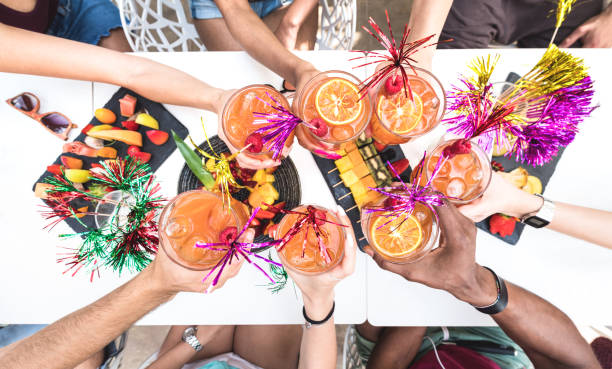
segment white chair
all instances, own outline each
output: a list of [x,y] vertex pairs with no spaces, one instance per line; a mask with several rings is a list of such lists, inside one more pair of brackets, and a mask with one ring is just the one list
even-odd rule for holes
[[354,325],[349,325],[346,331],[343,347],[343,362],[342,369],[365,369],[365,365],[363,364],[360,356],[357,349],[357,333]]
[[[199,38],[194,25],[189,22],[181,0],[116,0],[120,11],[124,33],[133,51],[155,51],[166,52],[175,51],[206,50]],[[356,28],[356,0],[320,0],[320,6],[321,10],[319,23],[320,27],[317,38],[317,45],[320,50],[349,50],[352,46]]]

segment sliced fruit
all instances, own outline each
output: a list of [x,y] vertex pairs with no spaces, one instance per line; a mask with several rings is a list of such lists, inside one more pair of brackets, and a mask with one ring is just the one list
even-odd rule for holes
[[83,161],[80,159],[62,155],[61,157],[60,155],[60,160],[66,169],[82,169],[83,167]]
[[140,150],[141,149],[137,146],[132,145],[128,148],[127,152],[128,156],[129,156],[138,161],[142,163],[147,163],[151,158],[151,154]]
[[114,159],[117,157],[117,151],[115,148],[111,147],[104,147],[100,149],[99,149],[96,154],[100,157]]
[[89,133],[100,131],[109,130],[113,129],[113,126],[112,126],[108,124],[103,124],[95,126],[94,126],[89,129],[87,133],[89,136]]
[[121,123],[122,127],[128,130],[135,131],[137,131],[140,125],[138,124],[134,121],[130,120],[126,120]]
[[332,125],[339,125],[350,124],[359,118],[364,108],[364,101],[360,99],[358,87],[348,80],[341,78],[332,78],[321,85],[317,91],[315,99],[315,107],[320,117],[328,123]]
[[88,206],[84,206],[77,209],[76,208],[77,212],[76,217],[79,218],[81,218],[85,216],[87,211],[88,211]]
[[90,179],[90,174],[89,170],[77,169],[66,169],[65,172],[65,176],[70,182],[77,183],[85,183],[89,181]]
[[137,101],[136,97],[133,96],[128,94],[125,94],[123,98],[119,99],[120,107],[120,111],[122,116],[129,117],[134,114],[136,106]]
[[516,187],[521,188],[527,184],[528,178],[528,171],[521,167],[517,167],[517,168],[508,173],[500,173],[505,179]]
[[350,187],[351,186],[359,181],[359,179],[356,175],[352,169],[341,174],[340,173],[340,177],[346,187]]
[[91,131],[87,134],[90,136],[110,141],[115,140],[123,142],[130,145],[142,146],[142,135],[138,132],[126,130],[111,130],[92,132]]
[[87,134],[87,133],[90,129],[94,127],[95,126],[90,123],[86,125],[81,131],[81,133],[86,134]]
[[90,136],[86,136],[84,140],[84,143],[91,147],[95,149],[100,149],[104,147],[104,143],[102,139],[95,138]]
[[392,170],[391,169],[388,163],[389,171],[393,173],[393,171],[394,170],[398,175],[400,175],[407,170],[410,166],[409,160],[405,158],[402,158],[390,164],[390,166],[392,166],[393,170]]
[[531,175],[527,177],[527,182],[521,189],[531,194],[541,194],[542,192],[543,187],[541,182],[539,178]]
[[422,101],[419,95],[413,93],[413,100],[410,99],[410,96],[406,97],[404,93],[391,96],[380,95],[377,105],[377,114],[383,124],[397,134],[406,134],[413,130],[418,124],[421,119],[423,112],[423,106]]
[[166,143],[169,137],[169,135],[167,132],[159,130],[150,130],[145,132],[150,141],[156,145],[160,146]]
[[353,168],[353,164],[348,156],[334,161],[340,173],[343,173]]
[[34,192],[36,197],[43,199],[47,199],[48,197],[48,191],[54,188],[54,186],[50,184],[46,183],[36,183]]
[[262,210],[260,209],[255,216],[256,218],[261,219],[266,219],[268,220],[274,218],[275,214],[275,213],[268,210]]
[[99,108],[98,110],[97,108],[94,114],[97,120],[103,123],[107,124],[111,124],[115,122],[116,120],[116,116],[114,112],[108,109],[104,108]]
[[502,238],[513,234],[516,225],[516,221],[514,218],[500,214],[494,214],[489,220],[489,229],[492,234],[499,234]]
[[142,113],[137,116],[135,122],[138,124],[149,127],[150,128],[158,130],[159,128],[159,124],[157,120],[153,117],[150,115],[146,113]]
[[391,257],[402,257],[416,250],[421,244],[423,236],[421,225],[413,215],[409,215],[406,217],[397,217],[389,222],[389,218],[378,216],[372,224],[370,231],[373,237],[374,247],[380,252]]
[[57,175],[61,175],[63,166],[59,164],[55,164],[47,166],[47,171],[53,174]]

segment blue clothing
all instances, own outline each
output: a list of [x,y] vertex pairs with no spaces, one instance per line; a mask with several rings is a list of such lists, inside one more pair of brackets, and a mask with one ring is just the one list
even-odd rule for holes
[[59,0],[57,12],[48,29],[47,34],[63,38],[95,45],[99,44],[101,38],[110,35],[110,31],[122,27],[120,15],[118,8],[109,0]]
[[213,361],[199,368],[200,369],[239,369],[235,367],[230,365],[225,362],[221,361]]
[[[195,19],[204,19],[223,18],[223,16],[213,0],[190,0],[190,5],[192,17]],[[261,18],[263,18],[277,9],[291,3],[293,0],[263,0],[259,1],[248,2],[255,13]]]

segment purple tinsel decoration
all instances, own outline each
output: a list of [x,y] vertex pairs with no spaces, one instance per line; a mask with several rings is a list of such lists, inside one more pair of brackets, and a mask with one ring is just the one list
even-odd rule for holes
[[262,268],[251,260],[249,256],[258,258],[266,262],[281,267],[283,265],[256,254],[251,251],[252,248],[266,247],[278,244],[280,241],[275,240],[262,243],[248,243],[238,242],[238,240],[248,228],[260,209],[259,207],[255,209],[243,228],[233,241],[229,242],[205,243],[196,243],[194,247],[204,248],[216,251],[226,251],[226,253],[223,257],[210,271],[203,280],[203,283],[215,270],[219,269],[213,281],[212,286],[216,286],[221,275],[225,267],[231,264],[234,259],[239,260],[240,256],[244,257],[247,262],[253,265],[258,269],[273,283],[275,282]]
[[273,105],[262,99],[259,99],[276,111],[272,113],[265,113],[253,112],[254,116],[261,119],[255,119],[254,124],[266,124],[254,132],[262,135],[264,146],[269,151],[273,152],[273,159],[277,159],[282,154],[286,141],[298,125],[304,122],[283,106],[268,93],[265,94],[276,104]]
[[533,121],[522,127],[521,132],[508,156],[515,154],[518,160],[525,162],[533,166],[545,164],[557,155],[560,148],[569,145],[574,139],[579,129],[578,125],[584,121],[596,107],[591,105],[593,94],[593,84],[592,79],[588,76],[575,85],[560,89],[545,96],[528,109],[527,117]]
[[385,212],[384,217],[389,220],[380,227],[384,226],[398,217],[412,214],[416,203],[421,202],[427,206],[438,220],[434,206],[443,206],[446,196],[432,188],[431,184],[433,180],[437,175],[443,163],[447,158],[441,155],[432,174],[425,185],[422,187],[418,185],[425,164],[426,152],[421,162],[415,169],[415,181],[411,184],[407,184],[403,181],[389,162],[388,166],[399,181],[401,185],[395,187],[369,188],[391,199],[390,204],[385,204],[381,207],[371,208],[365,208],[365,213],[381,212]]

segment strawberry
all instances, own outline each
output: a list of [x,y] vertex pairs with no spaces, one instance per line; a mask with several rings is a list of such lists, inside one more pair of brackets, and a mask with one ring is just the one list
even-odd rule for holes
[[489,220],[489,229],[492,234],[499,234],[502,238],[513,234],[516,224],[516,220],[512,217],[507,216],[502,214],[494,214]]
[[98,168],[102,169],[104,168],[102,164],[98,163],[92,163],[91,166],[91,168]]
[[220,242],[229,243],[235,240],[238,234],[237,228],[235,227],[226,227],[219,235],[219,240]]
[[328,132],[328,127],[326,123],[320,118],[313,118],[309,123],[311,132],[315,135],[319,137],[324,137]]
[[261,134],[254,132],[255,133],[251,133],[246,139],[245,142],[245,146],[248,145],[252,145],[247,148],[247,152],[248,151],[252,153],[260,153],[263,149],[263,137]]
[[271,207],[270,206],[268,210],[276,214],[277,213],[285,207],[286,203],[287,202],[284,201],[277,203]]
[[136,123],[137,122],[130,120],[125,121],[121,122],[121,124],[125,129],[133,131],[137,131],[140,125]]
[[459,139],[451,145],[444,148],[443,153],[444,156],[450,159],[457,155],[470,153],[471,149],[471,141],[463,139]]
[[274,218],[275,214],[274,212],[267,210],[262,210],[260,209],[255,216],[255,218],[262,219],[270,219]]
[[57,175],[61,175],[63,167],[59,164],[52,164],[54,165],[47,166],[47,171],[53,174]]
[[150,141],[156,145],[160,146],[167,142],[169,135],[167,132],[159,130],[150,130],[145,132]]
[[393,207],[397,205],[400,205],[402,202],[398,199],[390,197],[389,197],[385,199],[384,204],[385,207]]
[[[410,166],[409,160],[405,158],[396,161],[390,164],[389,163],[388,166],[389,171],[392,173],[395,171],[398,175],[400,175],[407,170]],[[394,171],[390,169],[389,165],[394,169]]]
[[400,75],[390,75],[385,81],[385,88],[386,92],[390,95],[394,95],[402,90],[404,84],[403,83],[403,77]]
[[384,151],[387,146],[388,145],[386,145],[375,140],[374,141],[374,145],[375,147],[379,153],[383,151]]
[[326,219],[326,214],[323,210],[317,209],[312,206],[308,206],[307,208],[309,212],[313,212],[314,216],[314,220],[316,224],[320,226],[324,224]]
[[93,126],[90,122],[90,124],[88,124],[80,131],[84,134],[87,134],[90,129],[94,127]]
[[140,150],[141,149],[137,146],[133,145],[127,149],[127,154],[134,159],[142,163],[147,163],[150,159],[151,158],[151,154]]

